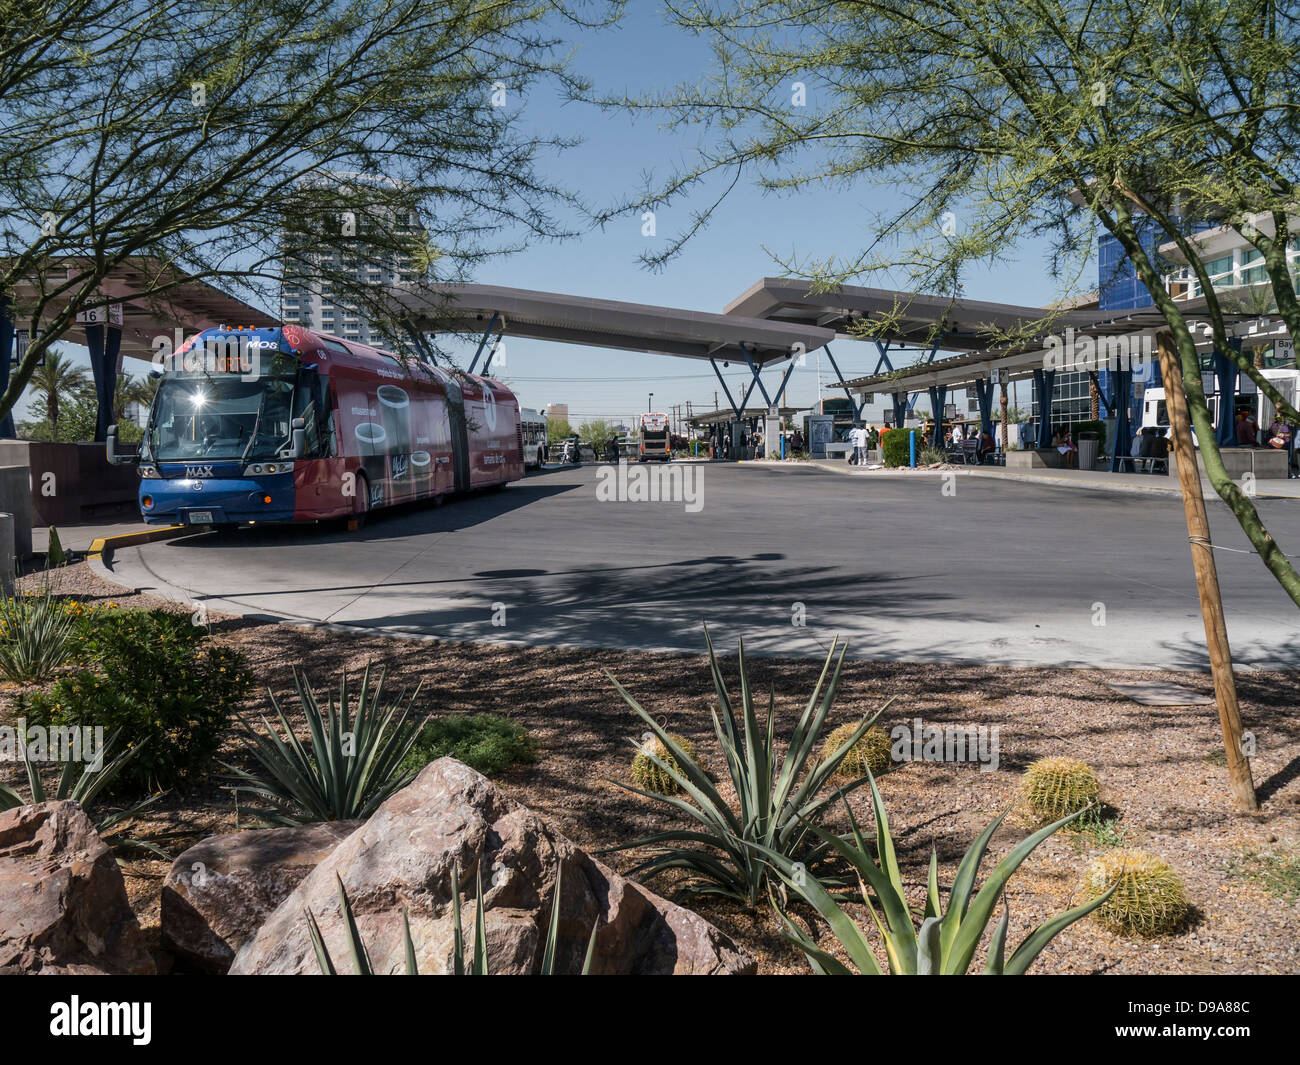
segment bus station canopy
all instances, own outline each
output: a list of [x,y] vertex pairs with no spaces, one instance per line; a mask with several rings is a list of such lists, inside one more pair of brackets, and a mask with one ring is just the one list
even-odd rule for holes
[[[1034,370],[1043,370],[1049,349],[1048,336],[1063,337],[1067,328],[1073,328],[1075,340],[1092,339],[1100,357],[1105,360],[1105,343],[1122,337],[1135,338],[1151,336],[1166,325],[1163,314],[1151,308],[1127,312],[1086,312],[1089,320],[1080,320],[1080,312],[1072,312],[1068,320],[1059,320],[1053,333],[1014,344],[1006,344],[903,367],[889,373],[880,373],[850,380],[846,384],[850,390],[861,393],[918,391],[933,387],[958,387],[988,378],[992,371],[998,371],[1000,378],[1008,381],[1032,377]],[[1275,323],[1261,323],[1259,315],[1224,312],[1223,317],[1228,328],[1265,338],[1273,336]],[[1212,342],[1207,330],[1198,330],[1193,322],[1193,332],[1199,348],[1208,349]],[[1204,306],[1202,301],[1187,301],[1184,313],[1192,317]]]
[[810,281],[785,278],[762,278],[724,308],[727,315],[760,318],[771,322],[830,329],[842,335],[870,320],[891,321],[875,338],[900,345],[929,349],[935,346],[944,351],[981,352],[996,346],[1004,335],[1022,330],[1052,314],[1055,329],[1090,325],[1097,319],[1097,311],[1042,308],[954,298],[867,287],[841,286],[826,292],[812,292]]
[[413,285],[395,285],[391,294],[407,313],[413,327],[425,333],[498,331],[504,335],[699,359],[751,362],[758,367],[787,360],[801,351],[811,351],[834,339],[833,330],[813,325],[642,304],[482,284],[442,284],[430,289]]
[[[705,413],[692,415],[685,420],[694,427],[709,427],[720,424],[724,425],[737,420],[737,416],[732,410],[719,410]],[[750,407],[741,412],[740,419],[761,419],[770,415],[770,409],[765,407]],[[779,415],[784,418],[805,410],[807,407],[780,406],[778,410]]]
[[[188,278],[151,257],[135,257],[114,268],[97,288],[98,295],[109,303],[96,311],[99,322],[121,328],[120,352],[125,357],[150,361],[155,353],[154,339],[164,335],[172,345],[176,328],[186,335],[225,324],[266,327],[278,324],[278,320],[202,280]],[[11,314],[16,329],[29,329],[41,290],[31,279],[18,282],[13,289]],[[46,292],[76,278],[82,272],[81,261],[73,257],[59,264],[53,277],[47,277],[43,287]],[[46,321],[66,307],[77,290],[74,283],[67,291],[49,296],[42,310],[41,321]],[[82,342],[75,334],[70,342]]]

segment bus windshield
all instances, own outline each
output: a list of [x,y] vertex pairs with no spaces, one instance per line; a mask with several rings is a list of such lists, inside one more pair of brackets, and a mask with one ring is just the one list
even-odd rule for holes
[[160,386],[153,407],[148,442],[153,462],[188,461],[198,458],[221,460],[271,460],[291,444],[291,413],[295,381],[290,377],[259,377],[248,381],[236,376],[204,376],[166,377]]

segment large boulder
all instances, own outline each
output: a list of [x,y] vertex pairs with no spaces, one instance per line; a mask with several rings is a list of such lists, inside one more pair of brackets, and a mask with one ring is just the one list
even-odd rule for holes
[[268,916],[325,857],[364,822],[340,820],[296,827],[241,831],[209,837],[182,853],[172,865],[161,889],[161,943],[183,966],[213,973],[226,973],[238,949],[257,932]]
[[473,941],[475,890],[481,877],[489,971],[497,975],[538,973],[550,919],[557,875],[562,869],[562,896],[556,948],[556,973],[580,972],[591,931],[599,920],[592,973],[683,974],[752,973],[754,961],[700,916],[664,900],[594,860],[537,815],[507,798],[486,778],[453,758],[442,758],[427,766],[414,782],[384,803],[364,826],[347,838],[300,883],[235,957],[231,974],[312,974],[320,971],[309,937],[307,913],[316,917],[326,946],[340,971],[349,971],[350,963],[336,881],[341,878],[376,973],[404,972],[403,910],[407,910],[420,973],[450,973],[453,958],[452,873],[459,869],[465,942]]
[[156,969],[127,897],[124,882],[116,861],[77,802],[54,801],[14,808],[0,814],[0,971],[25,973],[122,974],[152,974]]

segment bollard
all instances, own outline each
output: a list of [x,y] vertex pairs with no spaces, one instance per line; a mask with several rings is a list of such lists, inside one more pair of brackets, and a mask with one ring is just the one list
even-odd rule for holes
[[909,430],[909,446],[910,468],[916,468],[917,463],[916,440],[916,430]]
[[15,540],[15,517],[9,513],[0,513],[0,592],[6,596],[11,595],[16,575]]

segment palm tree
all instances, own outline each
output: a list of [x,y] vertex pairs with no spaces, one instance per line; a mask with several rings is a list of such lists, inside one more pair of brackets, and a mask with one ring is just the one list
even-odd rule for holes
[[137,403],[146,410],[151,406],[161,378],[148,376],[137,378],[128,372],[118,375],[115,388],[114,411],[114,421],[120,424],[124,417],[126,407],[132,403]]
[[58,427],[60,397],[79,399],[87,397],[94,389],[89,376],[85,370],[75,366],[58,351],[51,350],[32,375],[28,383],[28,388],[40,397],[36,406],[43,405],[45,418],[52,431]]

